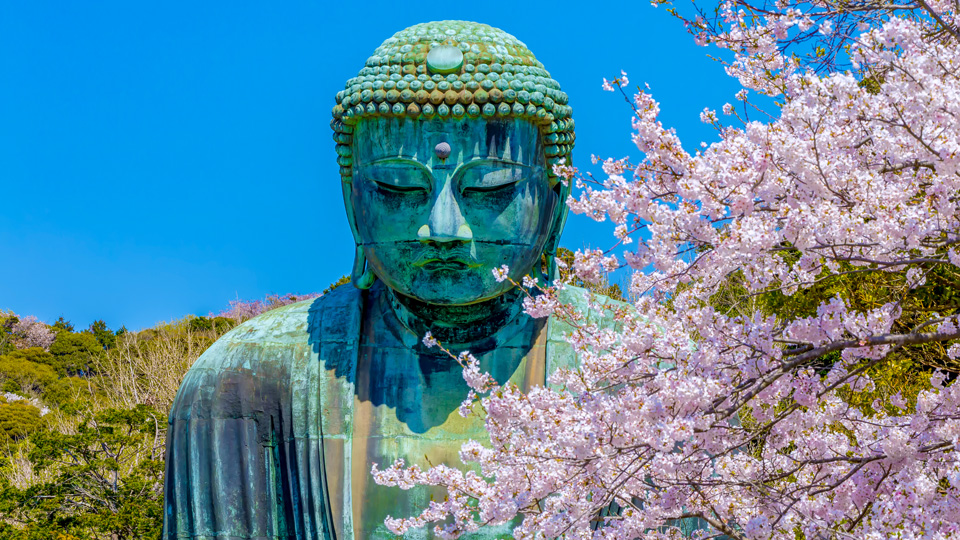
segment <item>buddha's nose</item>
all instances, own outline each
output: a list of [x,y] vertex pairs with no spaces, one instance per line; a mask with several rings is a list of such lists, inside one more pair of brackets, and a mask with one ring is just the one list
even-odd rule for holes
[[451,182],[447,182],[437,196],[431,209],[427,223],[421,226],[417,234],[421,242],[430,243],[470,242],[473,238],[473,233],[462,213]]

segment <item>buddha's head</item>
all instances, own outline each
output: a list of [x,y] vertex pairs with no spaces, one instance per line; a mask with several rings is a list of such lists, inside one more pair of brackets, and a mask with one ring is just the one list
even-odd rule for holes
[[378,279],[397,293],[431,304],[464,305],[495,298],[513,287],[509,281],[497,282],[492,270],[506,264],[514,282],[529,274],[542,278],[541,255],[551,264],[566,214],[565,200],[570,188],[553,174],[552,166],[569,157],[573,144],[573,122],[566,96],[529,50],[512,36],[487,25],[458,21],[442,21],[411,26],[385,41],[367,61],[365,68],[337,96],[333,123],[345,203],[357,250],[352,282],[363,289]]

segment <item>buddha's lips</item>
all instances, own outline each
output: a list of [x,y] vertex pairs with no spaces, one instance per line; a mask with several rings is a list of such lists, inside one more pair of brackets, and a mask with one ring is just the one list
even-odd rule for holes
[[443,269],[456,270],[464,270],[472,268],[477,268],[483,265],[475,261],[466,261],[460,258],[432,258],[424,257],[414,262],[412,266],[423,268],[429,270],[439,270]]
[[466,249],[458,248],[453,248],[448,251],[432,249],[423,250],[412,264],[412,266],[429,270],[438,270],[442,269],[457,270],[463,270],[480,267],[482,264],[474,258],[470,256]]
[[410,265],[415,268],[421,268],[427,270],[460,270],[475,269],[484,266],[481,260],[471,253],[471,248],[465,245],[437,246],[431,246],[418,242],[415,247],[409,243],[404,243],[409,250],[408,255],[409,259],[413,259]]

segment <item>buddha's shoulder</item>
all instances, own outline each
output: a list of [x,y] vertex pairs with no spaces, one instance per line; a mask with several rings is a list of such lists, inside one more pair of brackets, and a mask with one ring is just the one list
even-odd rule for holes
[[584,288],[568,285],[558,291],[558,299],[562,304],[573,307],[586,317],[587,322],[597,324],[603,327],[616,324],[618,320],[618,314],[624,311],[631,311],[634,307],[626,302]]
[[351,286],[342,286],[320,297],[274,309],[242,323],[220,338],[203,353],[188,371],[182,382],[170,414],[172,420],[196,417],[244,415],[251,410],[267,411],[288,398],[294,386],[315,371],[317,354],[332,363],[342,358],[345,342],[358,339],[361,292]]
[[337,342],[352,339],[351,334],[357,332],[355,321],[359,315],[360,291],[349,285],[339,287],[319,297],[292,304],[271,310],[244,322],[225,334],[200,356],[191,369],[215,372],[242,369],[258,370],[268,367],[280,369],[298,357],[307,356],[324,342],[331,341]]

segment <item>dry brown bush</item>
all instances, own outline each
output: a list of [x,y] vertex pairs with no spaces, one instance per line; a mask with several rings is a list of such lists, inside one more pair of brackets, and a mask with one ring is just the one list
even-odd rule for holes
[[28,447],[24,444],[12,445],[6,449],[8,464],[3,470],[3,476],[14,487],[18,489],[26,489],[37,484],[48,481],[54,476],[53,472],[49,470],[39,472],[35,470],[33,464],[28,457]]
[[112,349],[98,361],[94,368],[97,385],[104,399],[102,407],[130,408],[140,404],[150,405],[160,411],[167,411],[171,406],[179,386],[186,372],[203,351],[225,332],[214,329],[198,330],[191,328],[188,318],[171,323],[159,325],[151,329],[121,335]]

